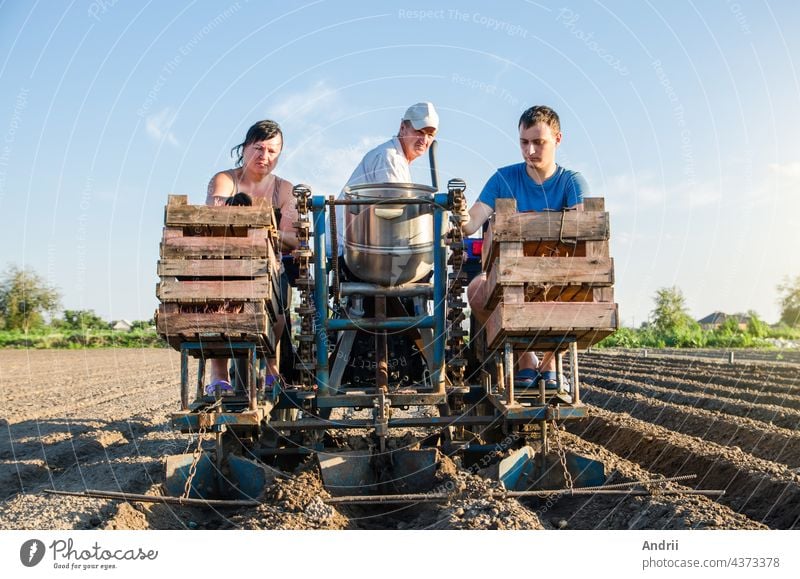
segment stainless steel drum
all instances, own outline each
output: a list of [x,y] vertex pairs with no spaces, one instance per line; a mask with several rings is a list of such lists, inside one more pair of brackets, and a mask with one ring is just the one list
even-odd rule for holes
[[425,185],[400,183],[380,183],[345,187],[345,199],[374,199],[376,204],[347,206],[345,212],[345,236],[344,257],[348,268],[362,280],[385,286],[393,286],[417,281],[429,273],[433,266],[434,237],[432,207],[428,204],[414,204],[404,205],[392,204],[391,200],[401,198],[430,198],[437,190]]

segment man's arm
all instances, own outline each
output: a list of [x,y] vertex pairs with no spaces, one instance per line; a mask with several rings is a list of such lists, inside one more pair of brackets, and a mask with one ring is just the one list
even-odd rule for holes
[[464,217],[461,227],[463,234],[468,236],[478,231],[489,218],[492,215],[493,211],[488,205],[480,201],[477,201]]
[[590,194],[589,186],[584,177],[579,172],[573,172],[571,182],[571,191],[569,195],[568,203],[571,202],[571,206],[567,207],[567,210],[574,210],[583,211],[584,209],[583,199]]

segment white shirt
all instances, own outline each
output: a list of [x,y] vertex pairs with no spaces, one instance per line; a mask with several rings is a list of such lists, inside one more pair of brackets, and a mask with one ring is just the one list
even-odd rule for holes
[[[412,183],[409,161],[405,158],[399,138],[395,137],[367,152],[346,183],[346,187],[369,183]],[[345,206],[336,206],[338,250],[341,256],[344,245],[345,217]],[[330,256],[331,250],[330,243],[327,243],[327,252]],[[344,191],[342,191],[337,199],[344,199]]]
[[397,183],[411,183],[410,165],[403,152],[401,143],[398,137],[393,138],[368,152],[356,168],[347,182],[347,186],[369,183],[382,183],[386,182]]

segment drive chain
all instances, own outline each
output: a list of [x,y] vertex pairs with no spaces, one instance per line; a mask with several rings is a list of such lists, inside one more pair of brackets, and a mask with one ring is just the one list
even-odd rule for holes
[[192,481],[196,474],[198,464],[202,454],[202,445],[206,432],[206,421],[202,418],[221,405],[222,400],[219,397],[214,403],[209,406],[204,408],[198,412],[198,427],[197,443],[193,453],[192,463],[189,466],[187,479],[184,486],[184,491],[181,498],[186,499],[190,496]]
[[467,281],[467,275],[464,269],[465,255],[464,239],[461,227],[465,219],[466,209],[466,199],[464,193],[467,185],[461,179],[451,179],[448,183],[449,200],[451,204],[450,227],[446,237],[446,243],[449,247],[448,267],[452,268],[448,276],[446,299],[447,336],[446,347],[447,372],[452,384],[457,387],[463,387],[466,362],[464,355],[464,338],[467,334],[462,327],[462,323],[465,318],[464,309],[467,305],[463,298],[463,291]]
[[300,298],[300,305],[294,310],[300,316],[300,331],[298,335],[298,357],[300,361],[300,383],[310,389],[315,381],[315,317],[316,311],[313,297],[314,279],[312,274],[311,261],[314,253],[309,244],[311,223],[309,218],[311,190],[307,185],[299,184],[293,188],[293,194],[297,201],[298,221],[294,223],[297,232],[298,246],[292,253],[295,262],[298,266],[298,276],[296,282]]
[[558,457],[563,470],[565,480],[569,491],[573,491],[573,480],[568,468],[566,460],[566,453],[561,442],[559,432],[559,427],[556,420],[552,420],[553,437],[555,439]]

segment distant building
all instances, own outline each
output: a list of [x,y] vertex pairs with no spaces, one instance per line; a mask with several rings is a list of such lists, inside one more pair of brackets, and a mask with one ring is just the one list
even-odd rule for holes
[[733,318],[737,320],[738,326],[741,330],[746,330],[750,319],[746,314],[727,314],[718,311],[697,320],[702,329],[707,330],[712,330],[717,328],[730,318]]
[[709,315],[697,320],[699,325],[705,330],[715,329],[721,325],[727,318],[727,314],[717,311]]
[[129,320],[122,320],[112,321],[111,325],[111,329],[115,331],[121,331],[128,332],[132,330],[132,324]]

